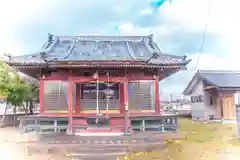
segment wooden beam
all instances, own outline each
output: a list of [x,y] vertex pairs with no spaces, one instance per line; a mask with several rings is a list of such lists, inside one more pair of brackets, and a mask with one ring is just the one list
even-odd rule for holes
[[204,87],[204,90],[213,89],[218,88],[215,86],[208,86]]
[[154,80],[154,76],[149,76],[135,75],[131,75],[127,77],[128,79],[128,81],[141,80]]
[[[79,76],[75,77],[71,77],[71,81],[74,83],[80,83],[89,82],[93,81],[91,82],[97,82],[95,81],[97,80],[92,77],[91,77],[87,76],[89,77],[83,76]],[[103,76],[99,77],[98,78],[99,81],[108,82],[119,82],[123,81],[123,77],[109,77],[109,78],[106,76],[103,77]]]
[[[68,74],[64,75],[53,75],[42,78],[39,79],[50,80],[68,80],[68,77],[71,76],[71,81],[74,83],[86,82],[91,81],[97,81],[91,76],[75,76],[71,74]],[[99,81],[108,81],[109,79],[109,82],[122,82],[124,81],[124,77],[122,76],[109,76],[111,77],[103,76],[99,76]],[[154,76],[150,76],[134,75],[127,75],[128,81],[143,80],[154,80]]]
[[[111,77],[103,76],[99,76],[99,81],[110,82],[122,82],[126,79],[124,77],[120,77],[114,76],[116,77],[110,76]],[[76,82],[74,83],[81,82],[87,82],[92,81],[94,81],[92,82],[97,81],[91,77],[82,76],[78,76],[76,77],[71,77],[72,82]],[[127,81],[143,80],[154,80],[153,76],[127,76],[126,78],[129,80]]]
[[44,111],[44,79],[40,79],[40,92],[39,96],[41,97],[39,97],[40,103],[40,113],[43,113]]
[[76,113],[80,113],[80,84],[77,83],[76,86],[76,107],[75,111]]
[[222,121],[224,118],[223,104],[223,95],[221,91],[219,91],[220,101],[221,117]]
[[128,82],[126,77],[123,84],[124,98],[124,104],[125,110],[128,110]]
[[156,113],[160,113],[160,102],[159,87],[159,77],[157,74],[154,82],[155,86],[155,109]]
[[41,79],[48,80],[68,80],[68,76],[52,75],[47,77],[41,78],[40,77],[40,81]]
[[122,83],[119,84],[120,96],[120,113],[124,113],[125,108],[124,99],[124,84]]
[[[139,117],[137,116],[142,117],[164,117],[164,115],[160,115],[154,112],[129,112],[129,117]],[[48,112],[50,113],[43,113],[38,116],[39,117],[55,117],[53,118],[58,117],[66,117],[66,118],[68,117],[68,113],[52,113]],[[75,113],[74,112],[73,117],[92,117],[96,116],[96,113]],[[109,113],[108,116],[111,117],[123,117],[125,116],[125,112],[124,114],[114,113]]]
[[73,128],[72,124],[73,116],[73,103],[72,105],[73,99],[73,90],[72,88],[73,84],[70,79],[69,81],[68,79],[68,132],[69,134],[73,134]]

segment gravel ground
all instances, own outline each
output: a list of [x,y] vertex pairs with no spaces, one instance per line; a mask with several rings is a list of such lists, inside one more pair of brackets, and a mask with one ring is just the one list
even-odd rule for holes
[[29,140],[35,140],[36,138],[36,136],[30,135],[20,135],[20,130],[17,128],[13,128],[7,127],[9,128],[1,128],[0,131],[0,159],[3,160],[49,160],[52,158],[48,155],[44,155],[39,153],[40,154],[30,155],[29,156],[27,147],[20,144],[15,143],[12,141],[20,141],[18,142]]
[[[96,157],[75,158],[70,158],[66,156],[66,150],[58,150],[54,150],[54,148],[45,150],[43,152],[40,148],[39,150],[40,146],[44,148],[42,145],[36,144],[33,146],[32,144],[16,143],[17,141],[19,142],[23,142],[27,140],[30,141],[34,141],[38,140],[38,136],[34,134],[25,134],[21,135],[18,133],[20,133],[19,129],[15,128],[3,128],[1,129],[0,130],[0,159],[3,160],[66,160],[71,160],[69,159],[76,160],[100,160],[98,156]],[[233,147],[232,145],[226,146],[223,148],[215,150],[213,150],[207,145],[204,150],[206,151],[204,151],[211,160],[239,160],[240,152],[240,147]],[[107,160],[115,160],[118,158],[115,156],[109,156],[103,159]],[[86,153],[89,153],[90,150],[86,150]],[[203,160],[204,159],[204,155],[202,155]],[[185,160],[185,158],[184,158],[180,160]],[[192,150],[190,153],[195,151]],[[191,147],[192,149],[195,147]],[[208,155],[209,153],[211,156]],[[111,148],[114,149],[114,147]],[[189,157],[191,156],[190,154]]]

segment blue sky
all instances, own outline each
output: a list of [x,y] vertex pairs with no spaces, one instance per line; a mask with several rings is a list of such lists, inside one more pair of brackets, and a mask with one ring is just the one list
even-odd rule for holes
[[[0,30],[0,53],[10,53],[14,55],[29,54],[38,51],[46,40],[48,33],[59,35],[105,34],[105,35],[128,34],[146,34],[153,33],[156,41],[164,52],[179,55],[188,55],[192,60],[188,67],[188,71],[184,71],[173,76],[161,83],[161,91],[166,94],[171,93],[177,94],[181,92],[189,81],[191,77],[196,70],[196,61],[207,16],[208,6],[209,0],[172,0],[172,4],[166,3],[158,10],[153,11],[150,6],[148,0],[33,0],[9,0],[5,2],[1,2],[0,9],[0,17],[1,21]],[[237,0],[212,0],[212,7],[210,19],[202,56],[201,57],[199,67],[201,69],[233,69],[240,70],[240,65],[238,63],[240,40],[239,42],[240,32],[240,25],[237,21],[237,15],[240,15],[240,2]]]

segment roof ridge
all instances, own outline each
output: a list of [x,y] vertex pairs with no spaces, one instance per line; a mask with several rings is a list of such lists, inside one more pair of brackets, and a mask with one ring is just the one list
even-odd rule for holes
[[50,34],[48,35],[53,37],[52,38],[56,39],[65,40],[77,40],[81,41],[81,40],[85,41],[89,40],[104,41],[133,41],[137,40],[138,41],[142,40],[146,40],[146,39],[150,41],[152,40],[153,36],[152,34],[144,35],[113,35],[109,36],[99,35],[87,35],[71,36],[58,36]]
[[184,55],[174,55],[170,53],[167,53],[161,52],[157,54],[159,54],[159,55],[169,58],[183,59],[188,58]]

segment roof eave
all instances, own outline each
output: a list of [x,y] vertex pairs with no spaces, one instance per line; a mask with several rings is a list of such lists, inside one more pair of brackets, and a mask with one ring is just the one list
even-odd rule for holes
[[188,84],[186,88],[184,89],[183,94],[186,95],[190,95],[191,93],[191,89],[192,91],[193,87],[191,87],[191,85],[196,78],[198,78],[198,72],[196,73],[195,74]]
[[66,65],[105,65],[131,65],[154,66],[162,66],[160,67],[169,66],[178,66],[182,68],[186,69],[186,65],[192,60],[188,60],[180,62],[174,63],[176,62],[169,62],[151,63],[146,63],[146,61],[142,60],[110,60],[112,61],[106,60],[95,60],[91,61],[81,60],[74,61],[70,60],[55,60],[53,61],[45,62],[47,61],[38,62],[28,62],[6,61],[4,62],[12,66],[43,66],[48,65],[46,66],[53,65],[63,64]]
[[221,86],[223,87],[218,87],[220,91],[240,91],[240,86],[234,87],[227,87]]
[[193,59],[190,59],[182,61],[184,62],[184,65],[188,65],[192,60]]
[[158,65],[140,64],[56,64],[38,63],[27,64],[25,63],[10,63],[9,65],[16,68],[94,68],[98,67],[103,68],[111,67],[116,68],[158,68],[162,69],[171,68],[175,68],[180,70],[184,70],[187,68],[183,65]]

